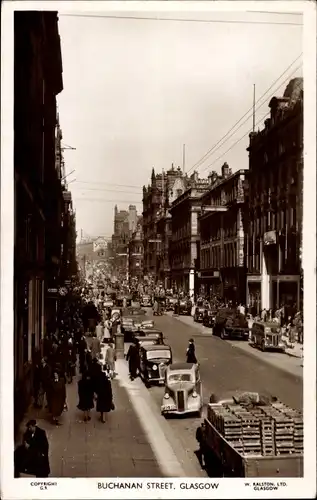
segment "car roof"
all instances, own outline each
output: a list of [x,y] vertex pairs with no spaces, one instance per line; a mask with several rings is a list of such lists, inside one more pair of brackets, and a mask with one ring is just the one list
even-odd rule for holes
[[149,328],[143,328],[143,330],[141,331],[145,332],[149,332],[153,334],[162,333],[162,331],[157,329],[148,327]]
[[184,363],[174,363],[168,366],[169,371],[184,371],[184,370],[188,371],[192,371],[195,365],[194,363],[188,363],[182,362]]
[[[171,347],[168,345],[162,344],[158,345],[156,344],[154,345],[143,345],[142,348],[146,350],[162,350],[166,349],[171,350]],[[147,338],[146,340],[148,340]]]

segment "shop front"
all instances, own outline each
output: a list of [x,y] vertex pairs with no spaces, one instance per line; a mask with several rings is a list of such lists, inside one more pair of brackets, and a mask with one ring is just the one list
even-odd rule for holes
[[[301,300],[301,280],[300,275],[276,275],[272,276],[268,275],[263,276],[259,275],[249,275],[247,278],[247,305],[253,310],[253,314],[260,314],[261,310],[266,309],[271,309],[274,311],[282,306],[294,307],[298,310],[300,310]],[[262,286],[267,283],[267,286]]]

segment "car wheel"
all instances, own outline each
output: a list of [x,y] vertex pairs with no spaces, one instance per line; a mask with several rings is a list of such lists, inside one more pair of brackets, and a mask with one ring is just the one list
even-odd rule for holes
[[225,330],[223,327],[220,334],[220,338],[223,340],[225,340],[226,336],[225,338]]

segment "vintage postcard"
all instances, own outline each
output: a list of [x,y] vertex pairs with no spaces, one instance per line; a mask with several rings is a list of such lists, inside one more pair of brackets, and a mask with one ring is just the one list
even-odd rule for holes
[[1,141],[1,451],[1,492],[3,500],[88,498],[314,498],[316,494],[316,78],[316,2],[251,2],[6,1],[2,2]]

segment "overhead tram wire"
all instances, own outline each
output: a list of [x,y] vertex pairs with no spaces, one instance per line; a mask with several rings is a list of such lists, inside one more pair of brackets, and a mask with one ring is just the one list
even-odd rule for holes
[[201,23],[210,24],[208,23],[229,24],[244,24],[267,25],[284,25],[299,26],[303,26],[303,23],[289,22],[262,21],[231,20],[218,19],[220,20],[212,19],[214,20],[195,19],[169,18],[149,17],[129,16],[109,15],[82,14],[65,14],[60,13],[58,17],[69,17],[109,19],[130,20],[158,21],[173,22],[182,22]]
[[138,195],[138,196],[142,194],[142,193],[141,189],[139,192],[135,191],[136,192],[132,191],[116,190],[104,188],[85,188],[78,186],[78,189],[85,191],[103,191],[115,193],[121,193]]
[[86,181],[77,181],[77,183],[84,184],[88,184],[95,185],[93,184],[102,185],[112,186],[121,187],[126,187],[131,188],[140,189],[140,186],[138,185],[133,185],[115,184],[106,182]]
[[[215,160],[210,164],[201,171],[203,172],[214,165],[215,163],[231,150],[240,142],[253,131],[253,127],[251,127],[247,133],[246,133],[242,136],[231,146]],[[255,126],[259,125],[265,118],[271,114],[271,111],[269,111],[256,122]],[[294,87],[296,88],[294,89],[298,88],[299,85],[298,85]]]
[[138,204],[142,204],[142,201],[130,200],[121,199],[121,200],[116,199],[112,200],[109,200],[101,198],[92,198],[76,197],[75,200],[75,205],[77,202],[86,201],[93,202],[112,203],[120,203],[125,204],[123,203]]
[[[219,146],[215,147],[208,157],[211,156],[217,151],[222,148],[222,147],[230,138],[234,136],[237,131],[245,124],[246,124],[251,117],[252,116],[248,116],[239,126],[239,127],[234,130],[227,138],[226,140],[222,142]],[[298,71],[302,65],[302,64],[295,68],[292,72],[292,73],[287,76],[275,89],[271,95],[270,98],[274,97],[277,91],[278,92],[280,88],[284,86],[291,76]],[[264,101],[261,105],[256,108],[256,112],[257,111],[263,107],[266,103],[266,101]],[[202,164],[203,163],[207,160],[205,160],[197,167],[200,168]]]
[[[205,154],[205,155],[200,158],[187,172],[188,173],[195,168],[200,166],[210,155],[214,150],[236,127],[250,112],[253,112],[253,104],[244,115],[229,129],[227,133],[212,146]],[[302,57],[303,53],[301,53],[284,71],[271,85],[257,100],[255,103],[255,105],[261,101],[262,99],[272,88],[288,71],[298,60]],[[298,70],[300,66],[293,71],[294,72]],[[250,117],[248,117],[242,125],[247,121]],[[293,74],[292,72],[287,78]],[[227,140],[233,135],[233,133]],[[264,104],[263,103],[258,109]],[[239,127],[236,131],[240,128]],[[226,141],[222,142],[225,143]],[[284,85],[284,80],[283,83]]]

